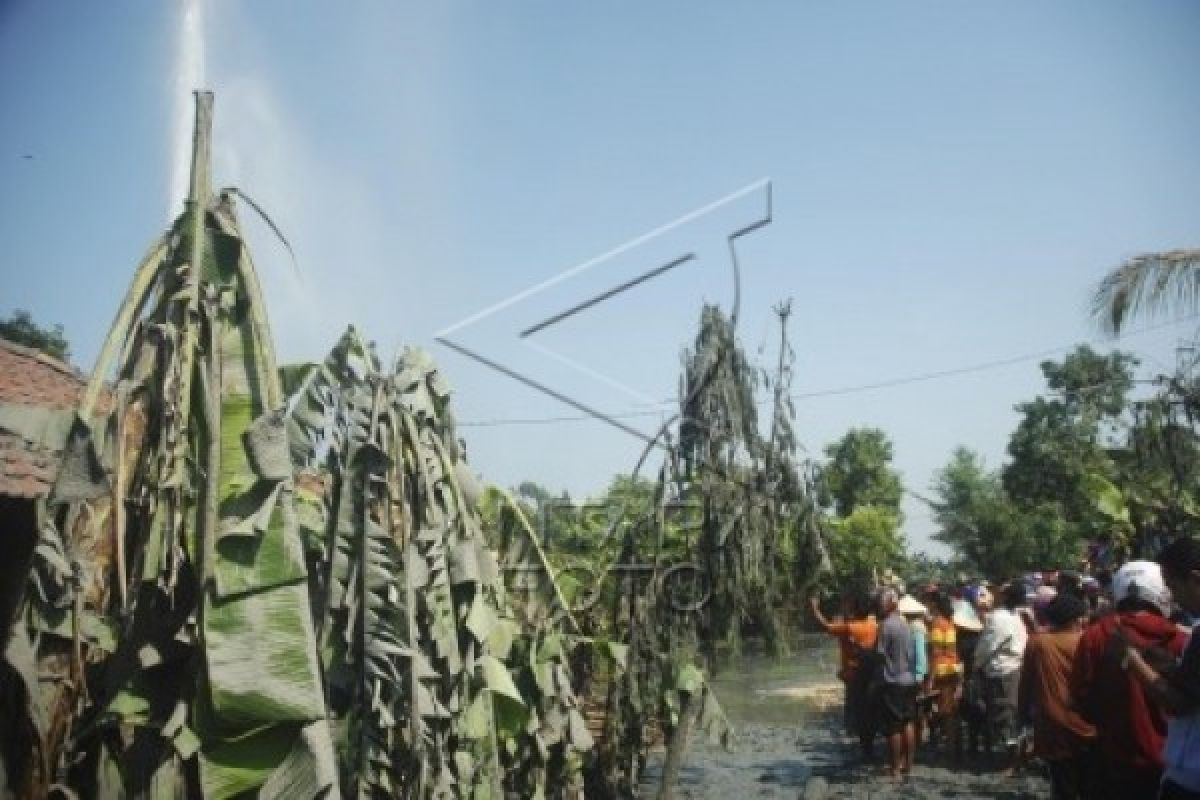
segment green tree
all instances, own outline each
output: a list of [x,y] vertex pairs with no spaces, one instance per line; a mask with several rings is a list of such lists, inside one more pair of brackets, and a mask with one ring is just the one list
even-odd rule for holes
[[602,501],[604,505],[610,506],[623,513],[623,522],[633,523],[655,513],[655,497],[657,490],[657,483],[647,478],[625,474],[617,474],[612,478]]
[[520,500],[530,505],[534,510],[539,511],[550,501],[555,499],[553,493],[547,488],[533,481],[527,480],[517,485],[515,489],[515,496]]
[[515,489],[514,496],[531,523],[538,531],[548,556],[556,566],[585,564],[599,573],[616,557],[624,535],[631,526],[652,524],[656,508],[655,502],[657,483],[650,479],[624,474],[616,474],[601,494],[579,502],[574,501],[565,490],[556,496],[552,491],[534,481],[523,481]]
[[961,560],[955,557],[950,559],[933,556],[923,551],[908,554],[906,561],[906,569],[903,575],[906,583],[911,586],[920,586],[932,583],[947,584],[953,582],[964,566]]
[[903,519],[900,502],[903,491],[899,473],[892,468],[892,445],[883,431],[871,428],[849,430],[842,438],[828,446],[825,451],[830,460],[820,469],[818,479],[822,504],[833,511],[828,548],[834,584],[840,588],[869,586],[885,569],[903,567],[905,544],[900,529]]
[[63,327],[60,323],[49,329],[41,326],[34,322],[30,313],[22,309],[16,309],[9,318],[0,320],[0,338],[36,349],[65,362],[70,356],[69,344],[65,337]]
[[[1131,533],[1130,547],[1136,549],[1141,541],[1183,533],[1200,533],[1200,500],[1197,496],[1197,425],[1200,420],[1200,382],[1194,360],[1170,376],[1160,376],[1160,389],[1152,399],[1136,405],[1126,448],[1115,455]],[[1195,315],[1200,312],[1200,249],[1192,248],[1145,254],[1129,260],[1106,275],[1093,294],[1092,316],[1113,336],[1125,330],[1131,320],[1169,314]]]
[[1081,540],[1111,535],[1114,520],[1103,505],[1108,489],[1117,478],[1117,468],[1109,451],[1121,446],[1121,434],[1127,422],[1127,396],[1132,384],[1132,370],[1138,361],[1124,353],[1099,354],[1083,344],[1060,362],[1047,361],[1040,365],[1052,395],[1039,397],[1016,408],[1022,417],[1007,446],[1011,460],[1003,471],[1003,483],[1010,499],[1022,511],[1046,517],[1056,515],[1067,525],[1066,537]]
[[861,505],[846,516],[831,521],[828,543],[829,554],[833,570],[832,583],[840,589],[852,588],[863,589],[872,585],[873,581],[887,569],[901,566],[904,560],[905,544],[899,533],[899,519],[896,511],[882,506]]
[[1118,508],[1116,512],[1126,511],[1135,549],[1141,542],[1164,536],[1200,534],[1200,411],[1200,378],[1194,362],[1182,360],[1174,375],[1159,377],[1159,389],[1150,397],[1132,404],[1132,422],[1123,448],[1111,451],[1117,470],[1123,508]]
[[969,569],[994,579],[1004,579],[1021,572],[1033,569],[1073,565],[1078,557],[1079,539],[1053,505],[1044,504],[1021,508],[1009,498],[999,474],[986,469],[980,457],[968,448],[958,447],[947,465],[937,473],[933,489],[937,499],[931,503],[939,529],[933,538],[950,546]]
[[989,576],[999,576],[1012,571],[1015,562],[1026,560],[1016,553],[1017,513],[1007,496],[999,475],[986,469],[980,457],[968,448],[959,447],[954,452],[949,463],[936,474],[933,490],[937,499],[932,505],[939,529],[932,538],[951,547],[971,568]]
[[892,444],[882,430],[871,428],[849,430],[842,438],[828,446],[825,451],[830,460],[821,471],[822,495],[823,504],[831,507],[839,517],[847,517],[858,507],[866,505],[876,506],[891,511],[897,520],[902,520],[899,510],[903,490],[899,474],[891,466],[893,455]]
[[512,493],[522,512],[538,534],[543,546],[551,552],[584,552],[590,548],[586,535],[581,538],[579,527],[580,511],[566,490],[556,495],[548,488],[534,481],[526,480],[518,484]]
[[573,552],[586,556],[597,566],[604,565],[616,558],[626,532],[645,531],[652,525],[656,510],[655,502],[657,483],[651,479],[625,474],[616,474],[603,493],[579,505],[574,511],[566,544]]

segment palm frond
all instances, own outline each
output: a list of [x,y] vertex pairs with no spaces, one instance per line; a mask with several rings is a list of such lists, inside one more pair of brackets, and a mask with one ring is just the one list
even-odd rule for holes
[[1108,333],[1115,335],[1120,333],[1131,318],[1144,316],[1151,317],[1171,312],[1194,313],[1200,310],[1200,249],[1178,249],[1165,252],[1144,254],[1131,259],[1109,273],[1098,286],[1092,300],[1092,315]]

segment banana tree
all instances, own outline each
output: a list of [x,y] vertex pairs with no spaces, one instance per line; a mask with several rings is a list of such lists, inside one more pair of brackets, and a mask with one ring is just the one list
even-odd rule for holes
[[[34,561],[0,667],[0,707],[5,741],[1,778],[17,797],[65,796],[211,798],[340,797],[418,798],[583,797],[585,770],[596,761],[572,665],[580,649],[601,655],[613,681],[627,685],[627,644],[582,635],[537,541],[512,498],[498,494],[499,515],[488,528],[480,515],[481,490],[454,427],[448,383],[425,352],[408,349],[387,368],[353,328],[349,329],[321,364],[277,367],[261,288],[236,215],[237,189],[212,192],[208,166],[212,95],[198,92],[191,187],[184,211],[146,254],[109,331],[68,436],[60,474],[43,507]],[[697,692],[695,674],[678,670],[669,691]],[[655,639],[646,635],[636,641],[645,653]],[[666,708],[675,695],[648,698]]]
[[[302,524],[314,566],[313,599],[323,664],[343,790],[360,796],[423,797],[580,796],[583,754],[592,746],[567,670],[569,651],[578,644],[577,628],[531,537],[515,537],[509,524],[495,538],[499,552],[484,534],[479,511],[480,492],[455,434],[445,379],[422,350],[405,350],[388,372],[352,328],[320,366],[307,370],[286,420],[294,469],[330,478],[302,481]],[[534,593],[510,601],[508,577],[514,574],[532,577]]]
[[212,95],[198,92],[191,187],[185,210],[149,250],[111,327],[77,413],[58,479],[51,493],[25,601],[22,637],[39,683],[29,687],[30,708],[37,708],[37,756],[22,790],[32,797],[58,786],[97,796],[161,794],[230,797],[252,790],[264,798],[336,793],[307,578],[294,503],[295,487],[281,424],[283,399],[260,287],[238,223],[233,191],[211,192],[208,168]]

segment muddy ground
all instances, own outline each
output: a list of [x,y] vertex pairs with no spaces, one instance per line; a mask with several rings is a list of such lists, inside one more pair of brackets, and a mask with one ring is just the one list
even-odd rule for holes
[[[909,798],[917,800],[952,798],[977,798],[1015,800],[1049,797],[1049,784],[1035,767],[1012,777],[1003,776],[998,765],[983,763],[951,764],[927,745],[921,749],[913,774],[905,784],[895,785],[882,772],[882,741],[876,744],[876,762],[864,766],[858,758],[857,745],[839,734],[840,714],[829,711],[812,713],[794,726],[750,723],[737,726],[736,751],[731,753],[697,738],[692,742],[674,796],[691,800],[756,800],[760,798],[781,798],[813,800],[865,800],[869,798]],[[652,754],[643,783],[643,797],[655,798],[661,773],[662,752]]]

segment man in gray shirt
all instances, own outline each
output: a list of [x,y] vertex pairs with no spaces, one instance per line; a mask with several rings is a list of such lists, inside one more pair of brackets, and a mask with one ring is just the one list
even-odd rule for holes
[[898,596],[894,589],[885,589],[880,596],[881,615],[883,619],[878,636],[877,649],[883,658],[882,672],[884,684],[880,698],[879,717],[881,731],[887,737],[890,760],[888,774],[895,778],[904,778],[911,772],[916,745],[915,726],[917,686],[914,671],[915,656],[911,631],[905,619],[898,611]]

